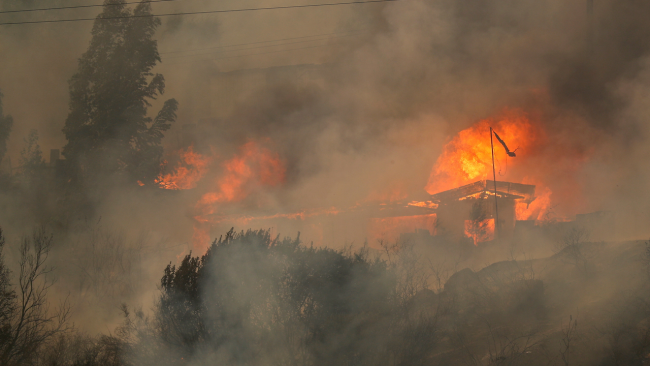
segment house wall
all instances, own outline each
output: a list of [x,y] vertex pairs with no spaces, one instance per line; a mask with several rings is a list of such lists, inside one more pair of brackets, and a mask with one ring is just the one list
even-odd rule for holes
[[[438,234],[449,236],[452,238],[459,239],[465,236],[465,220],[488,219],[495,219],[495,214],[494,197],[490,196],[482,199],[481,198],[460,200],[455,200],[447,202],[441,202],[437,211],[438,216],[437,229]],[[499,220],[500,238],[511,238],[514,231],[515,221],[515,200],[510,198],[497,198]]]

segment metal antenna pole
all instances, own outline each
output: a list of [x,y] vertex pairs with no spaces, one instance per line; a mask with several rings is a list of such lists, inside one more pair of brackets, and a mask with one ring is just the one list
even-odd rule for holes
[[498,211],[497,188],[496,182],[495,163],[494,158],[493,135],[493,130],[491,126],[490,128],[490,132],[491,150],[492,154],[493,176],[494,187],[495,201],[495,239],[500,237],[499,226]]
[[588,51],[593,53],[594,47],[594,0],[587,0],[586,7],[588,26],[587,43]]

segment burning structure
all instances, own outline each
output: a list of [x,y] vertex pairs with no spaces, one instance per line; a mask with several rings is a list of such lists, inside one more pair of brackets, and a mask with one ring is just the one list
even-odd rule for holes
[[[505,240],[516,239],[515,232],[519,229],[530,232],[552,223],[567,226],[568,218],[585,209],[579,203],[580,187],[571,174],[576,162],[584,161],[586,157],[551,143],[539,122],[523,111],[507,110],[497,117],[480,121],[449,138],[432,168],[425,190],[415,195],[397,184],[387,191],[372,192],[364,199],[334,207],[271,206],[267,193],[281,190],[287,180],[287,164],[269,139],[249,140],[237,150],[224,155],[193,128],[184,129],[186,145],[170,158],[155,183],[165,190],[195,190],[197,202],[193,210],[194,226],[193,246],[199,252],[207,247],[212,230],[249,227],[270,227],[282,233],[299,231],[310,241],[320,244],[336,242],[358,243],[367,241],[370,246],[378,247],[378,243],[388,243],[414,235],[430,239],[435,236],[444,241],[477,245],[497,238]],[[550,164],[547,156],[554,156],[553,163],[565,157],[572,163],[562,172],[564,184],[559,185],[546,174]],[[591,215],[588,221],[577,215],[575,225],[600,227],[604,225],[592,224],[604,217]],[[493,131],[503,148],[493,148],[490,137]],[[501,181],[492,179],[495,166]],[[510,152],[504,141],[516,148]]]
[[498,181],[481,180],[476,182],[452,189],[437,193],[431,196],[431,200],[438,204],[437,213],[437,219],[438,233],[454,237],[466,236],[472,238],[475,244],[494,238],[495,231],[502,238],[511,237],[515,226],[517,205],[524,204],[528,207],[535,199],[535,185]]

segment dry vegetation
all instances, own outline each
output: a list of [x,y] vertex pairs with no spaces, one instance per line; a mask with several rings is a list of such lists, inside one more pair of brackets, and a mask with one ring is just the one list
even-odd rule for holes
[[[290,364],[295,365],[599,365],[642,365],[650,352],[650,310],[645,271],[647,257],[630,266],[629,257],[644,256],[648,247],[643,242],[607,243],[580,242],[571,231],[557,254],[545,259],[495,262],[476,272],[467,268],[456,271],[418,255],[416,244],[384,245],[384,252],[319,249],[303,246],[298,239],[272,238],[268,231],[228,232],[202,257],[187,256],[178,264],[160,268],[161,286],[153,310],[122,305],[122,323],[109,333],[90,335],[79,330],[68,320],[69,304],[55,307],[47,296],[52,284],[47,260],[53,238],[41,229],[22,241],[20,269],[16,274],[2,266],[2,365],[172,365],[216,363],[234,365]],[[107,246],[112,254],[93,273],[111,273],[119,268],[125,274],[140,261],[136,255]],[[95,285],[116,297],[126,290],[119,276],[106,277]],[[580,262],[575,261],[575,249],[566,245],[580,245]],[[584,258],[589,258],[589,273],[585,275]]]

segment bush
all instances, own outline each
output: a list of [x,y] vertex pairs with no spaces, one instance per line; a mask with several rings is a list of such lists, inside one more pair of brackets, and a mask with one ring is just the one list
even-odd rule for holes
[[193,360],[223,364],[343,365],[420,364],[426,361],[436,334],[434,316],[428,312],[407,311],[401,296],[395,271],[383,260],[370,258],[366,249],[353,253],[301,246],[299,240],[272,238],[269,231],[262,230],[237,233],[232,230],[215,242],[201,258],[187,255],[179,266],[168,265],[161,280],[162,293],[156,307],[155,318],[149,325],[156,335],[155,340],[140,341],[138,347],[158,347],[168,361]]

